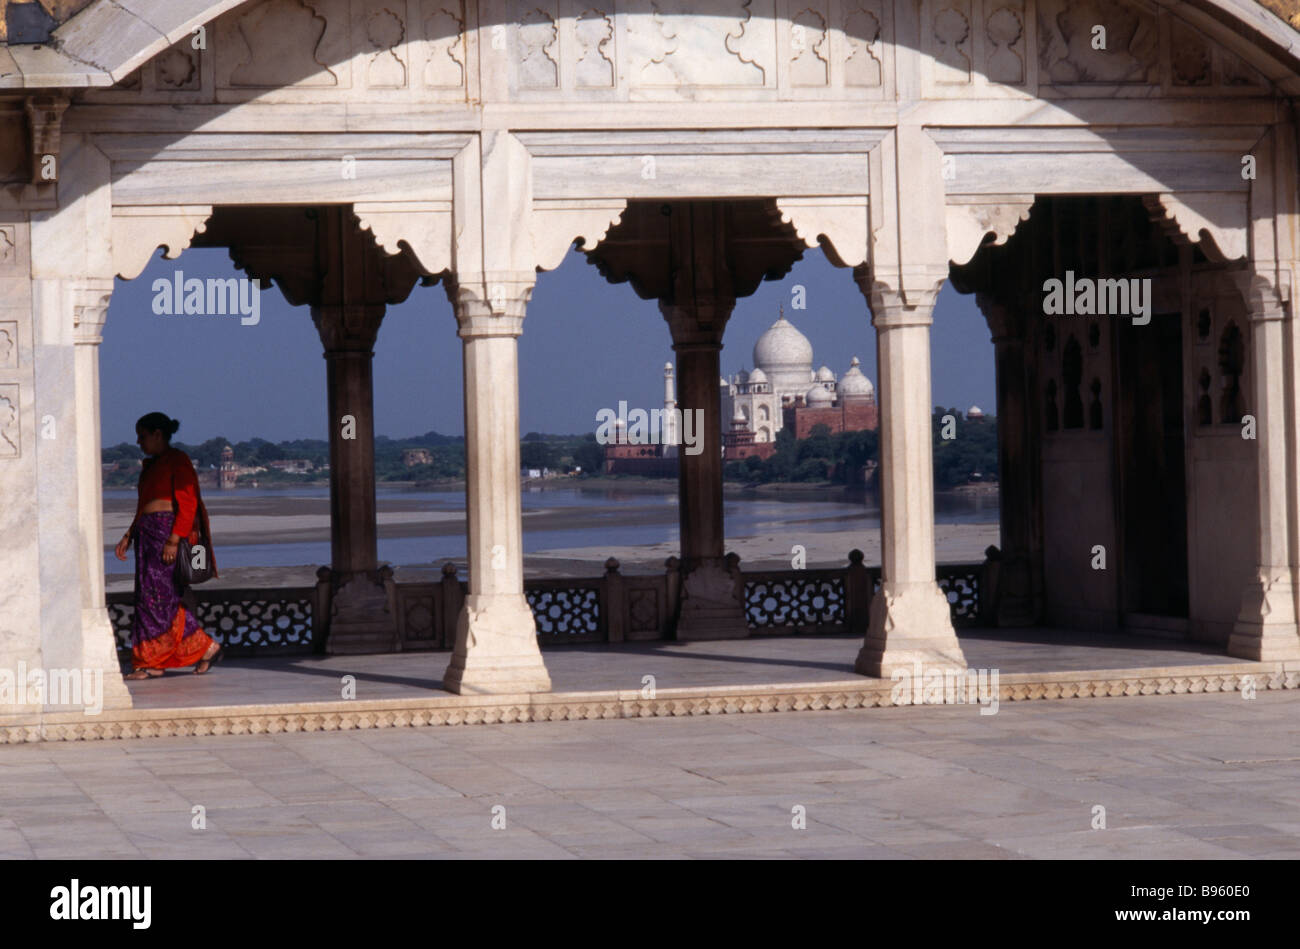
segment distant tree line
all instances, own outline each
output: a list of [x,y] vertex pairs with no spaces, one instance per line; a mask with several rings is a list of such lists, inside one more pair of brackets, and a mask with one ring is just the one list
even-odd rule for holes
[[[832,434],[826,425],[816,425],[805,439],[796,439],[790,429],[779,430],[771,458],[754,457],[725,463],[725,479],[752,484],[784,482],[860,483],[869,463],[878,463],[879,436],[873,430]],[[329,444],[325,440],[303,439],[274,442],[259,438],[233,442],[218,436],[196,445],[175,441],[174,446],[187,453],[200,470],[217,468],[225,445],[232,447],[236,464],[268,469],[253,476],[261,483],[303,483],[322,479],[321,468],[329,463]],[[944,489],[979,480],[996,480],[998,473],[996,418],[966,419],[956,409],[936,407],[932,418],[935,488]],[[465,478],[465,446],[463,437],[429,432],[424,435],[398,439],[380,436],[375,439],[375,466],[377,481],[426,481],[459,480]],[[520,467],[562,473],[603,474],[604,449],[593,433],[562,435],[529,432],[521,439]],[[142,457],[137,445],[125,442],[103,449],[103,463],[126,462],[104,476],[106,486],[134,486]],[[270,462],[305,458],[315,470],[307,474],[270,469]],[[403,451],[420,448],[428,452],[433,462],[408,467],[403,464]]]

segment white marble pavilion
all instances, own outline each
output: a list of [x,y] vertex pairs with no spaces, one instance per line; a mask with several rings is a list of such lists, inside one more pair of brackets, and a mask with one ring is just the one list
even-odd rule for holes
[[[445,684],[458,692],[537,692],[551,687],[523,591],[516,351],[533,285],[577,243],[605,276],[659,302],[677,353],[679,400],[719,432],[719,345],[735,302],[817,245],[862,288],[877,336],[884,574],[856,669],[874,677],[899,664],[966,665],[935,576],[930,417],[931,312],[944,281],[977,295],[996,342],[1003,474],[1002,622],[1098,629],[1162,629],[1252,660],[1298,660],[1300,352],[1293,291],[1300,250],[1296,97],[1300,90],[1300,33],[1252,0],[337,0],[8,0],[0,59],[0,666],[104,668],[112,707],[128,706],[105,604],[100,477],[98,347],[115,280],[136,278],[161,246],[172,259],[193,244],[228,246],[238,266],[310,308],[329,362],[329,418],[355,417],[359,438],[344,441],[333,424],[333,565],[339,636],[364,649],[377,595],[370,358],[384,310],[419,283],[441,282],[453,303],[464,354],[469,587]],[[745,635],[724,553],[720,457],[710,452],[682,458],[682,636]],[[1044,281],[1149,279],[1152,319],[1044,313]]]

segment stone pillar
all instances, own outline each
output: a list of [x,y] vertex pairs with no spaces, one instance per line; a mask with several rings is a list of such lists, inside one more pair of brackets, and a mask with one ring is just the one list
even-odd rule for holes
[[870,289],[870,303],[878,339],[879,473],[882,514],[882,588],[872,601],[869,630],[854,667],[859,674],[887,678],[896,667],[911,669],[914,661],[929,667],[965,667],[965,660],[952,627],[949,602],[936,583],[934,544],[934,517],[929,328],[938,287],[910,306],[901,295],[878,283]]
[[83,654],[86,666],[104,669],[104,689],[105,707],[131,707],[130,695],[120,673],[115,632],[107,609],[104,553],[102,445],[101,428],[99,356],[102,333],[114,284],[110,278],[75,281],[68,288],[73,313],[77,459],[77,488],[80,528],[82,589],[81,594]]
[[1036,497],[1035,483],[1038,476],[1029,453],[1030,421],[1026,388],[1025,336],[1023,323],[1010,307],[980,292],[976,299],[990,326],[995,352],[999,465],[999,504],[1001,527],[1001,558],[998,571],[999,589],[994,618],[997,626],[1022,627],[1035,625],[1041,613],[1041,595],[1038,589],[1033,548],[1033,508]]
[[372,370],[373,346],[385,307],[381,305],[315,305],[311,311],[325,347],[330,457],[331,540],[331,602],[325,651],[342,654],[390,651],[397,647],[396,621],[378,568],[374,455],[374,430]]
[[463,694],[546,692],[552,686],[541,656],[533,614],[524,596],[523,574],[517,338],[520,334],[534,274],[510,274],[491,279],[447,279],[447,290],[455,310],[463,346],[466,453],[466,486],[468,594],[457,620],[455,648],[442,682],[448,691]]
[[1285,313],[1272,281],[1247,271],[1238,278],[1251,315],[1250,366],[1252,393],[1249,406],[1255,418],[1257,454],[1258,502],[1258,570],[1243,594],[1242,607],[1229,640],[1228,653],[1234,657],[1262,661],[1292,661],[1300,659],[1300,633],[1297,626],[1294,569],[1289,547],[1290,515],[1286,434],[1286,374],[1284,328]]
[[[677,305],[661,302],[660,307],[671,328],[677,362],[679,403],[683,413],[682,432],[691,427],[697,441],[697,454],[690,454],[684,444],[679,449],[679,505],[682,588],[676,635],[677,640],[706,640],[746,638],[749,634],[742,604],[736,594],[735,579],[725,562],[723,515],[723,467],[719,389],[721,337],[735,300],[725,295],[716,300]],[[685,414],[693,413],[694,422],[688,426]]]

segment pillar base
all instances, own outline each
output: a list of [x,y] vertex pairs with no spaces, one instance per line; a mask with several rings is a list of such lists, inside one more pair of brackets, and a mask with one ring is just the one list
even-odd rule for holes
[[106,607],[83,609],[82,614],[83,641],[85,645],[85,666],[90,669],[103,669],[103,682],[102,705],[103,709],[125,709],[133,707],[132,698],[124,680],[117,650],[116,635]]
[[541,656],[533,614],[524,595],[520,594],[468,595],[458,617],[455,648],[452,659],[443,677],[443,687],[448,691],[459,694],[494,694],[550,692],[551,681]]
[[1238,658],[1264,662],[1300,660],[1300,631],[1295,612],[1295,589],[1290,577],[1283,572],[1271,576],[1263,574],[1255,577],[1243,596],[1243,606],[1229,639],[1228,655]]
[[952,625],[950,604],[934,580],[912,584],[885,583],[872,600],[868,633],[854,667],[858,674],[879,678],[890,678],[895,669],[902,668],[911,674],[916,662],[926,669],[967,669],[967,664]]
[[347,577],[337,577],[337,583],[331,596],[328,632],[325,645],[326,654],[345,655],[394,652],[399,648],[395,614],[391,607],[388,586],[379,571],[374,574],[357,573]]
[[748,638],[750,634],[742,603],[743,591],[743,580],[738,567],[730,571],[722,560],[706,560],[701,562],[683,577],[681,602],[676,625],[676,640],[681,641],[710,641]]

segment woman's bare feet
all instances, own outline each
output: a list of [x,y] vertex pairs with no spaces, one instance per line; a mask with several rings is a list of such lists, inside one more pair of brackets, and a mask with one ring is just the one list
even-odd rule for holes
[[142,668],[135,670],[131,673],[123,677],[128,680],[138,680],[152,678],[162,677],[164,673],[163,669]]

